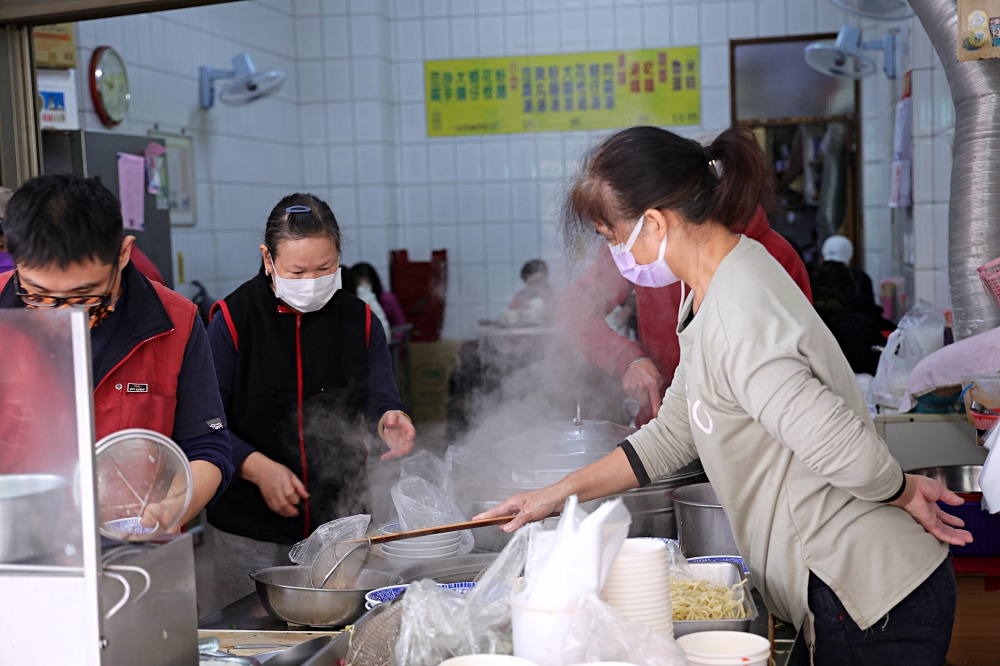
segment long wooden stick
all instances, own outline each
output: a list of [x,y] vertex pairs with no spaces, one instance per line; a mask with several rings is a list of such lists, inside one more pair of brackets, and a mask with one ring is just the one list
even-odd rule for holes
[[346,541],[341,543],[364,543],[377,544],[417,537],[426,536],[506,523],[513,519],[515,515],[508,515],[493,518],[476,520],[459,523],[381,535]]

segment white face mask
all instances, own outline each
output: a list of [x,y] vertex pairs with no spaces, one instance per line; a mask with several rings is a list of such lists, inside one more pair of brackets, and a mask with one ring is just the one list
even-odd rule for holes
[[339,267],[334,273],[317,278],[286,279],[278,276],[272,261],[271,275],[274,284],[276,297],[294,309],[304,313],[314,312],[324,307],[342,286],[341,268]]

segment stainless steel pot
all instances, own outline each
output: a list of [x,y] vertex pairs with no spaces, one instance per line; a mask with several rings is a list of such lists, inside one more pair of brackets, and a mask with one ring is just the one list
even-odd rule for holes
[[673,500],[677,519],[678,535],[682,552],[686,557],[717,555],[740,555],[732,531],[730,523],[710,483],[700,483],[685,486],[668,491],[668,496]]
[[982,470],[982,465],[950,465],[909,470],[908,473],[928,477],[936,480],[953,492],[969,494],[982,492],[979,483],[979,477]]
[[0,474],[0,563],[13,563],[45,556],[58,548],[61,540],[58,528],[66,500],[68,480],[60,476],[49,474]]
[[251,573],[250,578],[254,580],[257,592],[267,612],[274,617],[290,623],[321,627],[343,626],[352,622],[365,612],[365,595],[371,589],[339,590],[318,589],[311,587],[310,576],[311,568],[300,566],[278,566],[261,569]]

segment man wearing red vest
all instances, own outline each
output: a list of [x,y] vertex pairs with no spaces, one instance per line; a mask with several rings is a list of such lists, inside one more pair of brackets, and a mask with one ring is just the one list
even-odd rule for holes
[[129,259],[135,237],[123,237],[123,223],[119,199],[96,180],[64,175],[46,175],[29,180],[17,190],[9,202],[4,219],[7,247],[18,269],[0,274],[0,308],[83,307],[90,313],[96,438],[127,428],[146,428],[173,438],[185,452],[191,464],[195,487],[185,523],[225,489],[233,474],[231,447],[207,336],[193,303],[167,288],[144,277]]
[[[680,357],[680,349],[676,332],[681,293],[680,283],[662,288],[652,288],[633,285],[619,273],[607,244],[602,243],[595,260],[578,279],[565,290],[555,311],[556,325],[564,337],[584,354],[588,362],[606,372],[621,377],[624,391],[641,404],[635,423],[638,427],[645,424],[658,412],[665,389],[671,382]],[[808,271],[792,246],[770,227],[764,209],[759,207],[744,229],[736,231],[762,244],[785,269],[812,302]],[[624,302],[634,289],[637,309],[638,342],[633,342],[612,330],[604,318]]]

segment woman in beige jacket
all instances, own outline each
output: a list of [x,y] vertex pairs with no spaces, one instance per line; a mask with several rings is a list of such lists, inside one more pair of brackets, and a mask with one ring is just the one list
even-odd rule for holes
[[682,358],[656,418],[599,461],[542,490],[516,495],[483,516],[518,513],[503,529],[510,531],[554,513],[572,493],[585,501],[644,485],[699,457],[733,525],[735,540],[770,611],[802,629],[817,664],[944,664],[954,618],[956,591],[947,545],[972,541],[960,520],[943,512],[935,502],[958,504],[963,501],[934,480],[905,474],[878,437],[854,375],[835,339],[784,269],[756,242],[729,231],[754,212],[773,184],[752,133],[729,128],[707,148],[659,128],[634,127],[610,137],[590,155],[566,205],[568,232],[594,229],[608,240],[620,271],[636,284],[662,288],[679,279],[692,288],[677,319]]

